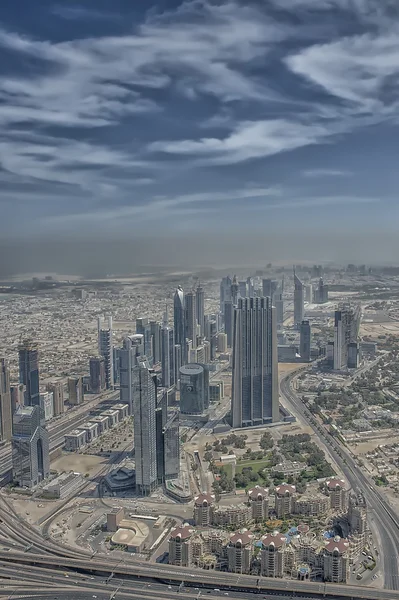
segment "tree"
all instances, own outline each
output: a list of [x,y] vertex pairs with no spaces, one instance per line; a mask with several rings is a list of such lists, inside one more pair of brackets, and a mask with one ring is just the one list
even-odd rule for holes
[[204,455],[204,460],[208,462],[210,462],[213,458],[213,452],[211,451],[206,451]]

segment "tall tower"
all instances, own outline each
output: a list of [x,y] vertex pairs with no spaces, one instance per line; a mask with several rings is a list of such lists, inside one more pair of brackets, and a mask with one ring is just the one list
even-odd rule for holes
[[166,312],[165,314],[161,331],[161,354],[162,376],[162,386],[168,388],[175,384],[175,347],[174,330],[168,326],[168,317]]
[[200,327],[201,336],[204,336],[204,314],[205,310],[204,305],[204,290],[200,284],[199,284],[196,291],[196,315],[197,323]]
[[304,319],[304,287],[302,282],[296,274],[294,266],[294,325],[298,330],[301,324]]
[[48,433],[44,426],[44,415],[43,419],[38,405],[20,407],[15,413],[13,419],[12,453],[13,479],[22,487],[35,487],[39,482],[48,477],[50,471],[49,448],[49,438]]
[[11,398],[10,379],[10,375],[7,360],[4,358],[0,358],[0,437],[1,441],[10,441],[12,436],[12,417]]
[[192,341],[192,348],[195,349],[197,344],[197,330],[196,307],[196,295],[194,291],[191,291],[186,294],[185,299],[185,311],[186,333],[186,337]]
[[223,315],[224,307],[224,303],[231,300],[231,291],[232,281],[230,277],[231,276],[226,276],[221,280],[220,287],[220,311]]
[[231,300],[233,304],[233,307],[237,305],[239,289],[239,285],[238,284],[236,275],[234,275],[233,278],[231,285]]
[[255,298],[240,298],[234,316],[233,357],[232,396],[232,423],[233,427],[255,426],[278,421],[279,415],[277,340],[276,315],[269,298],[257,297]]
[[30,340],[28,340],[19,345],[19,373],[20,383],[25,384],[25,406],[40,406],[39,377],[38,352],[38,344]]
[[311,357],[311,327],[309,321],[302,321],[300,329],[300,355],[303,362],[309,362]]
[[119,350],[120,372],[120,399],[121,403],[129,404],[129,414],[133,415],[133,370],[137,364],[140,356],[144,356],[144,342],[143,335],[137,333],[136,335],[125,337],[123,341],[123,347]]
[[183,288],[180,285],[176,290],[174,296],[174,323],[175,339],[175,343],[181,346],[183,352],[184,352],[186,335],[185,330],[186,329],[185,324],[184,296]]
[[150,495],[157,485],[157,455],[156,432],[156,410],[157,406],[156,387],[154,380],[149,370],[144,363],[141,362],[133,368],[133,403],[134,425],[135,462],[136,472],[136,488],[141,495]]
[[233,334],[233,328],[234,306],[231,300],[230,302],[225,302],[224,309],[224,330],[227,336],[227,343],[228,347],[232,348]]
[[101,316],[98,320],[98,342],[99,354],[104,357],[105,363],[105,380],[107,389],[112,389],[114,382],[113,355],[113,342],[112,321],[112,317],[108,316],[108,327],[104,327]]

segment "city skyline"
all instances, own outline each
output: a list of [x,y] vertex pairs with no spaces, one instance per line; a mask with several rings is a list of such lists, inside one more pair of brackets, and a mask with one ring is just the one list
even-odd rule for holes
[[[287,258],[307,259],[318,240],[322,240],[322,260],[334,260],[347,254],[353,260],[363,251],[374,259],[390,259],[398,242],[393,238],[397,203],[396,144],[397,108],[393,84],[398,72],[395,39],[399,6],[391,0],[344,3],[340,0],[308,0],[251,2],[245,6],[233,0],[210,2],[159,0],[143,4],[118,0],[112,5],[79,0],[68,6],[54,0],[43,0],[34,12],[29,1],[0,6],[0,49],[6,58],[0,71],[1,173],[1,235],[12,248],[9,270],[30,271],[31,243],[46,264],[103,264],[102,252],[109,262],[106,269],[118,268],[118,253],[103,248],[105,240],[118,240],[135,249],[128,258],[138,262],[138,252],[149,233],[157,243],[146,244],[146,259],[152,263],[196,260],[203,264],[228,257],[234,234],[250,235],[253,244],[276,255],[277,230],[283,228],[288,241],[278,249]],[[372,253],[364,239],[369,233],[387,243]],[[77,249],[89,238],[93,245],[90,257]],[[175,239],[191,240],[185,253]],[[346,213],[336,233],[337,214]],[[236,260],[249,260],[236,251]],[[129,254],[120,257],[120,269]],[[44,253],[42,244],[54,249]]]

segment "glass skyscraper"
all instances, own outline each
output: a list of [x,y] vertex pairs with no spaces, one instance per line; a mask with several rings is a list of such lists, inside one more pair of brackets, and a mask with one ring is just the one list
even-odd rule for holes
[[278,421],[279,415],[278,370],[276,317],[269,298],[257,297],[255,298],[240,298],[234,313],[233,355],[232,396],[232,427],[242,427],[255,426]]
[[47,430],[45,429],[39,406],[26,406],[18,409],[14,415],[13,420],[12,452],[13,478],[21,487],[35,487],[39,482],[48,477],[50,471],[49,448],[49,438]]
[[156,386],[152,374],[144,363],[141,362],[133,368],[133,403],[134,425],[134,436],[136,479],[136,490],[142,495],[149,495],[157,486],[157,451],[156,428],[156,417],[157,399]]
[[38,354],[38,347],[35,342],[28,340],[19,345],[19,373],[20,383],[25,384],[25,406],[40,406],[39,377]]

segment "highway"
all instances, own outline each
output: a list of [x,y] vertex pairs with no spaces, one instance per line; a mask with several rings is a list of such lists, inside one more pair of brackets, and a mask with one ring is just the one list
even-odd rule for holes
[[383,565],[384,587],[391,590],[399,590],[399,574],[398,565],[399,543],[399,519],[396,513],[378,490],[372,481],[363,472],[356,463],[350,452],[332,436],[328,433],[326,429],[307,416],[308,412],[305,406],[291,387],[291,381],[297,375],[294,373],[282,379],[280,383],[280,391],[287,405],[294,413],[298,413],[302,421],[308,424],[322,441],[326,451],[340,467],[353,490],[363,494],[367,504],[369,515],[371,514],[382,542],[381,555]]

